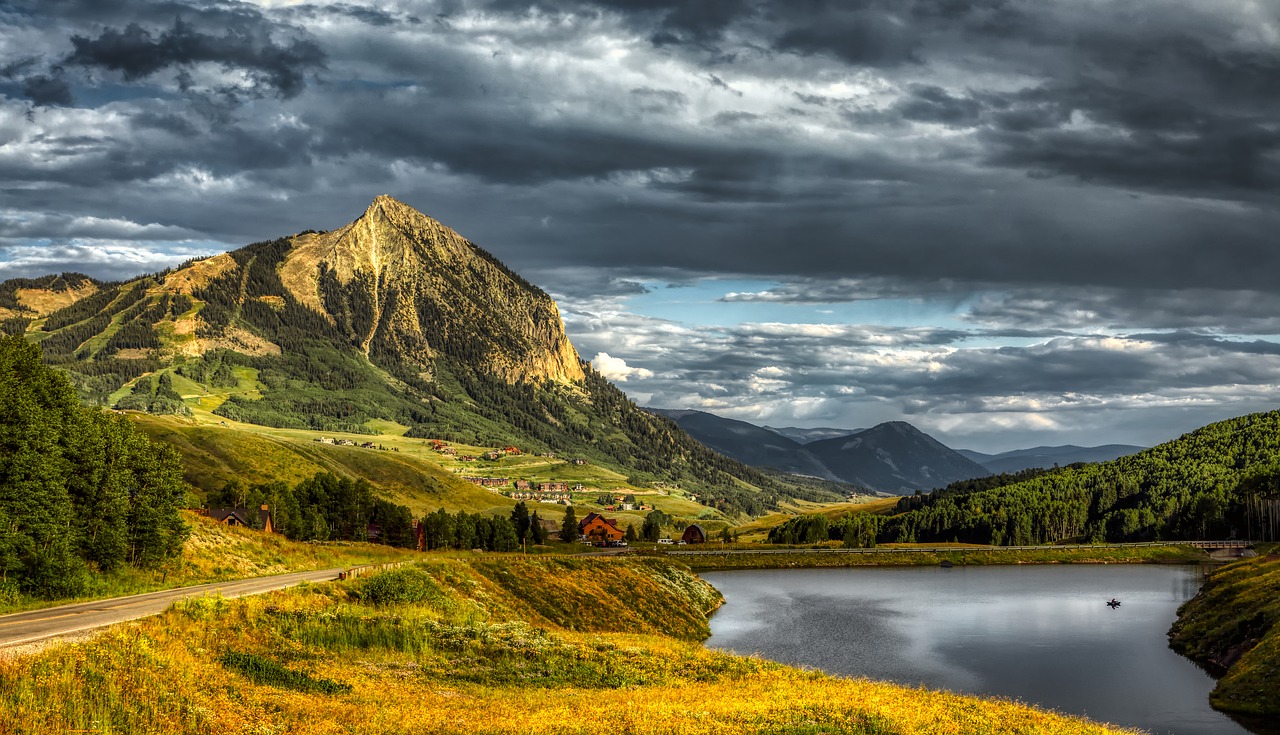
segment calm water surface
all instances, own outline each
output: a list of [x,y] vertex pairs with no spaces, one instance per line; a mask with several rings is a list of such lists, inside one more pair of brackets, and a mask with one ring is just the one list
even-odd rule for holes
[[[976,694],[1002,696],[1105,722],[1142,728],[1160,735],[1247,735],[1248,731],[1207,705],[1214,679],[1168,648],[1166,635],[1180,604],[1196,594],[1204,571],[1191,567],[1109,565],[1105,566],[760,570],[701,574],[724,594],[727,603],[712,617],[708,646],[838,673]],[[1114,596],[1123,604],[1115,611],[1103,603]]]

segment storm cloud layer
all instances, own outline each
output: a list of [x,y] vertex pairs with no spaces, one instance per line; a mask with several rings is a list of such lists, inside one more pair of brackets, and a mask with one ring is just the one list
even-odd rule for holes
[[[70,269],[117,278],[268,237],[350,221],[377,193],[391,193],[457,229],[564,299],[570,334],[584,356],[601,354],[639,400],[771,422],[859,425],[900,416],[960,443],[993,448],[1042,441],[1156,441],[1199,422],[1276,404],[1280,203],[1280,5],[1270,0],[1061,0],[707,0],[458,0],[355,3],[15,0],[0,11],[0,278]],[[658,291],[688,295],[680,314],[663,313]]]

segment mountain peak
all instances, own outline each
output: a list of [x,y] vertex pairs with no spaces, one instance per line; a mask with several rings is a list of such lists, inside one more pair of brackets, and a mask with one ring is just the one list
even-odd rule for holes
[[579,357],[568,341],[555,302],[452,229],[399,200],[386,194],[375,197],[360,217],[344,227],[327,232],[296,235],[278,270],[282,283],[298,301],[341,327],[366,355],[377,349],[425,366],[439,354],[473,354],[488,341],[484,363],[507,381],[538,381],[577,382],[584,379]]

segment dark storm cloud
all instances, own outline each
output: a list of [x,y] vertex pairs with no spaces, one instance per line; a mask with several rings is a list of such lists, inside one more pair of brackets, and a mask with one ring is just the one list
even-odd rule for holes
[[289,98],[298,95],[304,89],[306,75],[324,67],[325,53],[313,41],[297,39],[281,44],[262,34],[230,29],[221,35],[206,34],[177,19],[171,28],[155,33],[133,22],[122,29],[105,28],[96,38],[73,35],[70,40],[75,50],[63,60],[65,64],[100,68],[121,72],[126,82],[148,77],[164,69],[209,63],[242,70],[254,78],[259,86],[273,88],[281,97]]
[[972,321],[985,324],[1015,325],[1030,328],[1053,326],[1070,329],[1080,328],[1206,330],[1235,334],[1280,335],[1280,294],[1273,290],[1219,290],[1199,288],[1171,290],[1144,289],[1084,288],[1063,289],[1046,287],[986,293],[973,301],[965,316]]
[[[1083,414],[1121,405],[1167,376],[1173,391],[1202,392],[1237,407],[1272,383],[1270,343],[1215,343],[1224,336],[1280,333],[1276,232],[1280,230],[1280,8],[1266,2],[1139,0],[1129,3],[1014,0],[472,0],[282,3],[109,0],[11,0],[0,13],[0,272],[150,270],[183,248],[212,250],[312,227],[338,227],[358,215],[375,193],[390,192],[442,220],[567,299],[611,301],[570,320],[586,356],[604,351],[655,377],[632,376],[627,388],[677,396],[695,376],[715,400],[814,400],[813,411],[838,411],[844,400],[907,407],[926,420],[1025,396]],[[699,330],[623,313],[654,281],[689,282],[720,275],[766,282],[724,297],[724,311],[856,309],[868,301],[944,303],[954,310],[945,328],[827,331],[815,326]],[[1082,341],[1097,331],[1130,336],[1114,343]],[[1048,390],[1089,392],[1070,402]]]
[[38,105],[49,106],[70,106],[73,101],[70,87],[66,81],[59,76],[38,74],[22,79],[22,93],[34,103]]

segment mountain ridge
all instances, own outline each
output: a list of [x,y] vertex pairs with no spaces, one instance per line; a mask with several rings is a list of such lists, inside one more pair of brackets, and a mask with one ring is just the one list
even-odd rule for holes
[[700,411],[647,408],[652,412],[671,418],[697,440],[722,453],[749,464],[845,482],[875,490],[899,494],[942,487],[952,482],[991,474],[986,468],[967,459],[905,421],[888,422],[851,434],[802,443],[764,427]]

